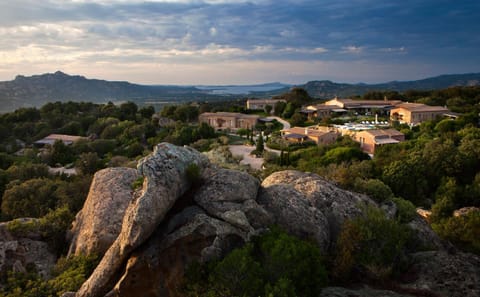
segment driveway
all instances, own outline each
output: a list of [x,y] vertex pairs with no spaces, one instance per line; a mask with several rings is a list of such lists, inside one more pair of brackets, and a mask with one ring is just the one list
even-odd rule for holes
[[263,158],[257,158],[253,156],[250,155],[250,152],[256,148],[254,146],[238,145],[229,145],[229,149],[231,152],[233,156],[242,156],[243,159],[239,163],[242,164],[250,165],[251,168],[257,170],[262,170]]
[[[251,155],[250,154],[251,151],[255,149],[255,146],[237,145],[229,145],[229,149],[233,156],[242,156],[242,161],[241,159],[240,164],[250,165],[251,168],[257,170],[261,170],[264,159],[262,158],[258,158]],[[280,151],[270,149],[266,147],[264,149],[275,153],[280,156]]]
[[269,119],[274,119],[281,123],[283,125],[283,129],[290,129],[290,127],[291,127],[289,122],[279,117],[275,116],[270,116],[266,118]]

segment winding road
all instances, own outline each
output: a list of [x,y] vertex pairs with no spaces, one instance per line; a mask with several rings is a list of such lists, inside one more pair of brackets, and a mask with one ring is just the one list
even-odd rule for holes
[[[261,170],[263,162],[263,158],[258,158],[251,155],[250,156],[250,152],[256,148],[254,146],[238,145],[229,145],[229,149],[233,156],[242,156],[242,161],[241,159],[240,164],[249,164],[252,169]],[[291,127],[289,122],[279,117],[274,116],[270,116],[266,119],[275,119],[283,125],[283,129],[288,129]],[[280,154],[280,152],[266,148],[266,150],[276,152],[274,153]]]

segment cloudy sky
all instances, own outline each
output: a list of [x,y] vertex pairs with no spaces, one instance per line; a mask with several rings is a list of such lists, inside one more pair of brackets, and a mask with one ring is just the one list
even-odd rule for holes
[[150,1],[124,0],[0,0],[0,80],[12,80],[17,74],[30,75],[57,71],[110,80],[124,80],[147,84],[242,84],[272,82],[298,83],[327,79],[339,82],[382,82],[394,80],[411,80],[448,73],[480,72],[480,0],[230,0],[154,0]]

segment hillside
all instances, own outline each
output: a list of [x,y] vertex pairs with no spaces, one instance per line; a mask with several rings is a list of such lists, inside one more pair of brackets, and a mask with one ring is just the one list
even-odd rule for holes
[[[31,76],[17,76],[14,80],[0,82],[0,113],[12,111],[21,107],[39,107],[48,102],[59,101],[85,101],[99,103],[104,103],[110,101],[132,101],[140,105],[146,102],[150,104],[163,103],[174,101],[188,101],[237,99],[239,97],[248,97],[264,98],[282,94],[289,90],[290,85],[275,83],[255,85],[203,86],[190,86],[142,85],[126,82],[91,79],[76,75],[70,75],[57,71],[58,72]],[[319,98],[330,98],[336,96],[345,97],[363,94],[370,91],[376,90],[380,91],[391,90],[395,91],[444,89],[453,86],[473,86],[480,85],[480,73],[470,74],[446,75],[420,80],[400,82],[396,81],[379,84],[357,84],[337,83],[325,80],[321,81],[312,81],[298,86],[305,88],[312,97]]]
[[388,90],[402,92],[408,90],[428,90],[443,89],[455,86],[476,86],[480,85],[480,73],[473,73],[471,74],[463,74],[445,75],[413,81],[395,81],[378,84],[355,84],[337,83],[329,81],[312,81],[300,86],[306,89],[311,96],[318,98],[330,98],[335,96],[344,97],[358,95],[362,95],[367,92],[372,91],[384,91]]
[[163,86],[149,86],[134,84],[127,82],[117,82],[94,79],[88,79],[82,76],[72,76],[58,71],[52,74],[48,74],[36,75],[28,77],[24,76],[17,76],[13,81],[0,82],[0,112],[11,111],[17,108],[34,106],[39,107],[47,102],[58,101],[85,101],[98,103],[102,103],[110,101],[121,101],[130,100],[138,103],[142,103],[147,100],[163,101],[174,100],[180,101],[195,98],[195,96],[205,96],[205,92],[193,87]]

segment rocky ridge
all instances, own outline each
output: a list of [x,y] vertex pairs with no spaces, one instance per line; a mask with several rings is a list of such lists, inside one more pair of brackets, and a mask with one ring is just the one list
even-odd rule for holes
[[[108,170],[95,175],[89,197],[77,219],[72,238],[84,238],[91,253],[103,255],[102,260],[91,276],[76,293],[68,293],[64,296],[90,297],[105,296],[138,296],[139,292],[144,296],[182,296],[177,290],[182,280],[186,267],[194,261],[203,262],[226,255],[230,251],[250,240],[252,236],[262,233],[272,224],[277,224],[292,234],[313,240],[324,252],[331,251],[342,222],[362,213],[361,204],[377,205],[366,196],[342,190],[314,174],[295,171],[285,171],[274,173],[261,183],[254,177],[239,171],[216,168],[208,162],[205,156],[189,148],[163,143],[156,147],[154,153],[139,162],[138,175],[144,177],[143,188],[131,194],[131,181],[136,175],[125,169]],[[480,287],[479,282],[478,257],[466,254],[451,255],[439,245],[434,247],[436,254],[419,254],[414,268],[418,276],[408,287],[415,289],[430,290],[439,296],[478,296]],[[81,224],[82,220],[94,216],[94,210],[116,207],[104,196],[95,194],[101,186],[99,181],[108,175],[109,188],[116,189],[112,198],[130,200],[124,210],[102,211],[104,222],[121,222],[121,227],[109,230],[114,239],[106,250],[93,242],[102,240],[102,233],[89,230],[93,225]],[[369,291],[327,288],[321,296],[367,296]],[[437,256],[453,265],[459,265],[454,277],[438,266],[435,274],[429,271]],[[375,290],[375,296],[409,296],[404,294]],[[431,229],[417,222],[425,236],[435,236]],[[81,251],[78,241],[72,241],[71,251]],[[198,176],[187,174],[192,168],[198,170]],[[446,276],[453,281],[444,281]]]

